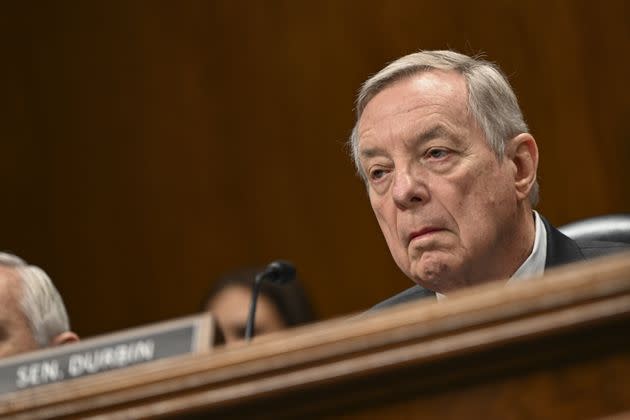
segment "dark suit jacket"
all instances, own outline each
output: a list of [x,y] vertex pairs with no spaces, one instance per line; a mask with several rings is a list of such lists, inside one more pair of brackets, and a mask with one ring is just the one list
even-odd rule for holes
[[[630,249],[629,245],[621,243],[590,241],[575,241],[566,236],[552,226],[546,219],[541,216],[547,235],[547,249],[545,269],[552,267],[584,260],[595,257],[622,251]],[[425,298],[435,298],[435,292],[425,288],[416,285],[374,306],[369,312],[396,305],[402,303]]]

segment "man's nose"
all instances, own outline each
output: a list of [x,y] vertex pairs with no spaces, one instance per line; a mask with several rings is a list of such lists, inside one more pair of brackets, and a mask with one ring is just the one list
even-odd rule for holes
[[413,173],[409,170],[396,171],[392,191],[392,198],[398,207],[404,209],[411,208],[427,201],[428,199],[428,191],[425,184],[418,175]]

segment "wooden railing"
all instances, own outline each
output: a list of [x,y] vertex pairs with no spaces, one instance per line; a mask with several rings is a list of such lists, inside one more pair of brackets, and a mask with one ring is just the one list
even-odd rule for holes
[[346,415],[355,418],[381,418],[392,417],[458,419],[596,418],[630,414],[630,254],[622,254],[551,270],[544,277],[508,287],[494,283],[456,294],[443,301],[417,302],[371,314],[336,319],[257,338],[250,343],[218,347],[209,353],[184,355],[85,377],[0,395],[0,415],[16,418],[90,417],[125,418],[163,417],[218,418],[298,418],[305,415],[323,417]]

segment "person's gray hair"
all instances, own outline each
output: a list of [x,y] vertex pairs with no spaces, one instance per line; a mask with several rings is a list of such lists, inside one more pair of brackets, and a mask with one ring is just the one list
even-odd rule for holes
[[62,333],[70,330],[69,319],[62,298],[49,277],[41,268],[28,264],[20,258],[11,254],[0,252],[0,265],[14,270],[19,275],[22,293],[20,303],[22,310],[30,325],[34,338],[40,347],[47,347],[55,337]]
[[[357,97],[356,106],[356,122],[350,138],[350,152],[358,173],[364,181],[368,181],[361,166],[358,151],[359,136],[358,127],[361,116],[365,108],[372,98],[385,88],[404,78],[431,70],[456,71],[464,76],[468,92],[468,110],[482,129],[489,144],[499,160],[503,160],[506,142],[519,134],[529,132],[515,94],[506,77],[498,66],[477,56],[471,57],[453,51],[441,50],[438,51],[422,51],[410,54],[394,61],[366,81],[362,86]],[[536,180],[529,195],[529,201],[533,207],[538,203],[539,187]]]

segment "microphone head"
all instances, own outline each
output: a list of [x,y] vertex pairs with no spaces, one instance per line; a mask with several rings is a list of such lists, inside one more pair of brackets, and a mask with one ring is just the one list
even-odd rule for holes
[[296,276],[296,270],[294,266],[291,262],[283,260],[276,260],[269,264],[261,276],[261,280],[268,280],[274,283],[280,284],[284,284],[294,280]]

